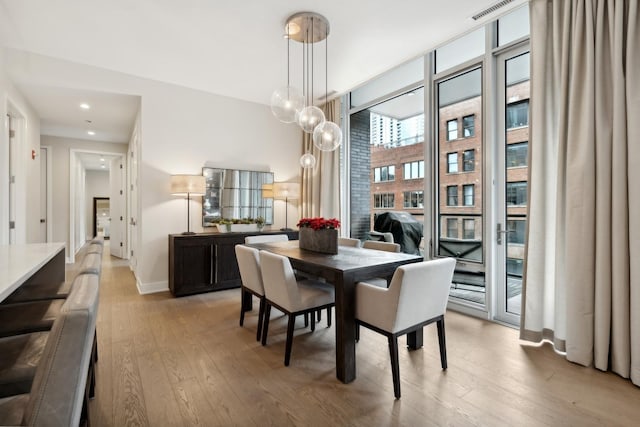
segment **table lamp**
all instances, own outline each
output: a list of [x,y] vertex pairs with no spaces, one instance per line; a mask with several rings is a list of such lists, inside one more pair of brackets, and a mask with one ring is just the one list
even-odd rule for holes
[[201,175],[171,175],[171,194],[177,196],[186,196],[187,202],[187,231],[181,234],[187,235],[196,234],[190,230],[190,198],[192,195],[201,196],[205,196],[206,188],[205,177]]
[[292,231],[292,229],[288,228],[288,204],[289,200],[297,200],[300,196],[300,186],[298,183],[284,182],[274,182],[273,187],[273,195],[274,199],[285,200],[285,227],[280,229],[283,231]]

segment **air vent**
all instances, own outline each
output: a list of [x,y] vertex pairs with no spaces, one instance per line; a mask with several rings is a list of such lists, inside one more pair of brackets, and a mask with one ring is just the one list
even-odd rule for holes
[[472,16],[472,19],[477,21],[478,20],[488,15],[505,6],[513,1],[514,0],[503,0],[483,10]]

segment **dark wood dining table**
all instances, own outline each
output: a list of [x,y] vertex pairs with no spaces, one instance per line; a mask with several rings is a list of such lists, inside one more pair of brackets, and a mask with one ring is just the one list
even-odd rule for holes
[[[338,379],[344,383],[349,383],[356,379],[355,338],[355,286],[358,282],[377,277],[390,278],[398,266],[423,261],[421,256],[402,253],[394,253],[369,249],[339,246],[338,254],[333,255],[315,252],[299,248],[297,239],[293,241],[275,242],[247,245],[255,248],[288,257],[294,269],[304,273],[323,278],[335,286],[336,354],[336,374]],[[412,348],[418,348],[422,346],[422,333],[419,331],[408,336],[408,345]]]

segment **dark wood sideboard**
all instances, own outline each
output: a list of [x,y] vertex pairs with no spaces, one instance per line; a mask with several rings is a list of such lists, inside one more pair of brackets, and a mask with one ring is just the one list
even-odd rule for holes
[[241,282],[235,252],[235,245],[244,243],[245,236],[268,234],[287,234],[290,240],[298,240],[298,231],[274,231],[258,233],[260,232],[200,233],[191,235],[173,234],[169,235],[169,288],[174,296],[184,296],[199,293],[215,291],[239,287]]

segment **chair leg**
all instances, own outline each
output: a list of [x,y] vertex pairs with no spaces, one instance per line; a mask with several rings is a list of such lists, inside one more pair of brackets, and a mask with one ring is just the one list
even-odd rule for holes
[[[284,363],[285,366],[289,366],[291,353],[292,349],[293,334],[295,326],[295,314],[289,314],[286,342],[285,354]],[[314,319],[312,316],[312,326],[314,323]]]
[[267,342],[267,338],[269,323],[270,316],[271,306],[266,300],[265,302],[265,308],[263,324],[262,337],[262,345],[265,346]]
[[360,325],[358,324],[356,324],[355,329],[355,341],[358,342],[360,338]]
[[437,326],[438,335],[440,352],[441,364],[443,370],[447,370],[446,340],[445,342],[445,330],[444,317],[436,322]]
[[394,394],[397,400],[401,395],[400,388],[399,365],[397,337],[390,335],[389,334],[388,338],[390,354],[392,373],[394,390]]
[[311,330],[312,332],[315,331],[316,320],[315,313],[311,312],[313,313],[310,313],[311,321]]
[[331,327],[332,323],[332,309],[330,305],[328,308],[327,306],[327,327]]
[[319,323],[322,319],[322,310],[318,310],[317,313],[317,320]]
[[305,328],[309,326],[309,313],[305,313],[304,316],[304,324]]
[[265,298],[261,296],[259,304],[258,322],[257,329],[256,341],[260,341],[260,340],[262,333],[263,324],[264,320],[265,302]]
[[244,322],[245,308],[245,295],[244,289],[241,289],[241,296],[240,315],[240,319],[239,324],[242,328]]

